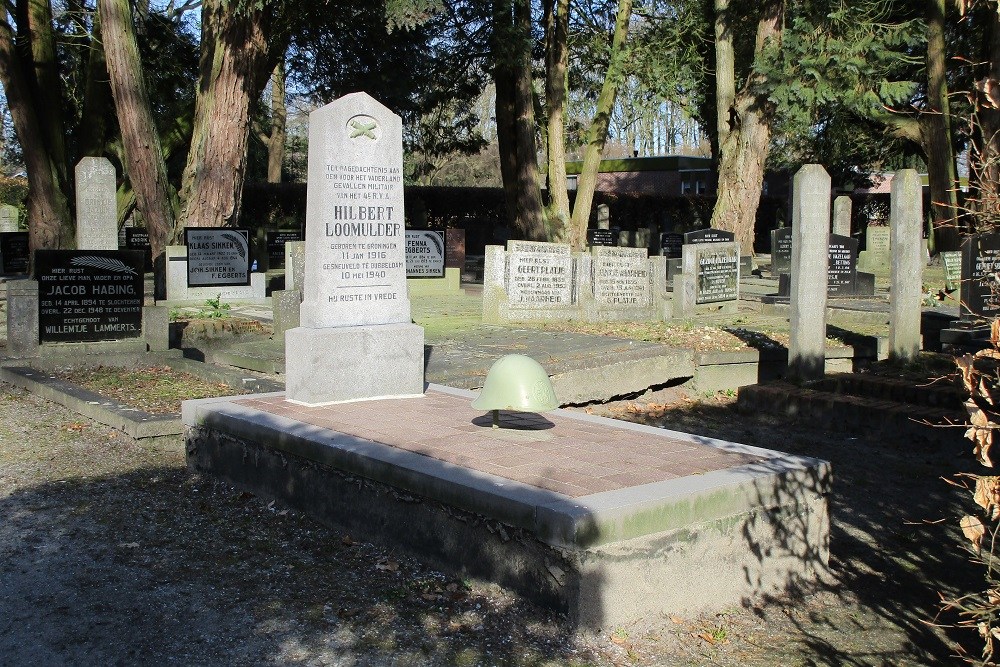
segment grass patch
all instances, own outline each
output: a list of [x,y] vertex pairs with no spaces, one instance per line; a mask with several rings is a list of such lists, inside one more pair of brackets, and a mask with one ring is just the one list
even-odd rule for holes
[[184,400],[249,393],[241,387],[233,387],[224,383],[206,380],[190,373],[176,370],[168,366],[154,366],[137,368],[105,366],[98,366],[93,368],[58,371],[55,375],[61,379],[107,397],[134,408],[155,414],[179,414]]

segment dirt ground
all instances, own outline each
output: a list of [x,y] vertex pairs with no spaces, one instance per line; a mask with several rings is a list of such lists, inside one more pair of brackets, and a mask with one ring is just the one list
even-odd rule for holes
[[[560,621],[491,585],[451,578],[383,548],[367,544],[213,480],[187,473],[181,447],[151,451],[124,435],[7,385],[0,384],[0,665],[121,664],[245,665],[717,665],[724,666],[957,664],[961,646],[976,655],[980,645],[971,632],[946,631],[931,625],[939,597],[981,589],[982,575],[970,562],[956,523],[971,501],[940,478],[974,466],[968,452],[881,436],[824,432],[770,417],[739,415],[727,396],[691,401],[676,394],[656,399],[671,406],[653,421],[666,427],[828,459],[833,465],[831,572],[827,582],[799,597],[760,601],[707,618],[659,617],[597,637],[574,638]],[[601,409],[642,417],[621,403]]]

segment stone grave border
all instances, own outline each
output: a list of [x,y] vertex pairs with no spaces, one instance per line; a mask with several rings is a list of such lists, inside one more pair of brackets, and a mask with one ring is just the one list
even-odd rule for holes
[[[764,461],[574,498],[337,431],[264,412],[222,398],[186,401],[183,408],[189,469],[216,475],[263,498],[273,498],[329,524],[363,532],[367,539],[392,545],[440,568],[489,578],[568,617],[574,629],[590,632],[637,620],[660,606],[679,607],[694,604],[707,608],[730,604],[731,590],[720,591],[718,579],[691,576],[690,567],[706,571],[743,556],[755,565],[754,581],[746,582],[742,567],[729,571],[751,595],[826,567],[827,498],[831,481],[829,464],[816,459],[573,412],[558,411],[560,418],[593,429],[613,428],[621,438],[640,433],[680,439],[718,449],[762,457]],[[697,560],[656,557],[664,542],[725,544]],[[683,592],[649,582],[650,563],[656,560],[656,580],[679,579],[690,583]],[[794,515],[802,532],[787,536],[775,524]],[[431,384],[428,390],[470,400],[474,393]],[[763,562],[743,551],[747,538],[771,555]],[[660,595],[636,598],[635,582],[639,579]],[[772,529],[786,541],[779,544],[766,535]],[[280,393],[254,397],[278,398]]]
[[175,441],[174,436],[182,434],[184,429],[180,414],[153,414],[135,408],[54,376],[55,370],[70,368],[78,369],[99,366],[137,367],[151,365],[168,366],[176,371],[187,372],[209,381],[222,382],[230,386],[243,388],[258,392],[281,390],[283,385],[267,378],[249,377],[247,371],[218,367],[182,357],[181,349],[169,352],[131,355],[96,355],[87,359],[85,363],[60,363],[56,360],[36,360],[30,366],[10,365],[0,368],[0,379],[67,408],[83,416],[116,429],[145,444],[157,445]]

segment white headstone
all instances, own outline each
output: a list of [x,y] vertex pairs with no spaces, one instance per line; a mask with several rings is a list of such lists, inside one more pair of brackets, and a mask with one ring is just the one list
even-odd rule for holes
[[117,186],[115,169],[108,159],[101,157],[83,157],[75,168],[76,190],[76,241],[77,249],[86,250],[119,250],[118,239],[116,193]]
[[406,288],[405,237],[402,170],[401,119],[363,92],[346,96],[310,114],[305,271],[310,277],[305,287],[302,309],[302,327],[353,326],[410,322],[410,306]]
[[596,247],[593,250],[593,289],[594,297],[598,304],[605,306],[620,307],[646,307],[652,305],[652,282],[647,250],[640,248]]
[[17,207],[8,204],[0,205],[0,232],[14,232],[18,231],[18,226],[19,212]]
[[572,301],[572,260],[571,249],[568,244],[524,241],[511,241],[508,245],[509,252],[508,267],[508,292],[510,303],[519,308],[536,308],[547,309],[553,306],[569,306]]
[[921,345],[921,324],[922,270],[925,263],[921,243],[923,215],[922,206],[922,186],[919,174],[913,168],[896,171],[891,183],[890,246],[895,251],[891,256],[891,270],[889,352],[890,356],[906,361],[912,361],[918,356]]
[[820,164],[806,164],[795,174],[793,181],[792,227],[793,231],[790,307],[789,371],[792,376],[804,380],[822,379],[825,369],[826,315],[829,246],[831,177]]
[[310,114],[308,184],[304,272],[306,276],[299,327],[286,331],[286,396],[289,401],[310,405],[423,394],[423,329],[411,323],[406,277],[402,165],[402,125],[399,117],[365,93],[352,93]]

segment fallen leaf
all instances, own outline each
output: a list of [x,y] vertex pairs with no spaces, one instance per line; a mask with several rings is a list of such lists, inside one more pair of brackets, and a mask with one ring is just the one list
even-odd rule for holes
[[384,560],[376,563],[376,569],[383,571],[395,572],[399,570],[399,563],[391,560]]
[[971,541],[978,551],[981,547],[981,543],[982,539],[985,534],[985,528],[980,519],[974,516],[968,515],[961,519],[960,525],[965,537]]
[[984,509],[989,514],[991,518],[996,519],[1000,513],[1000,477],[994,476],[980,476],[976,478],[976,485],[974,493],[974,501]]
[[670,619],[674,624],[681,625],[685,623],[684,619],[681,618],[677,616],[670,616]]

